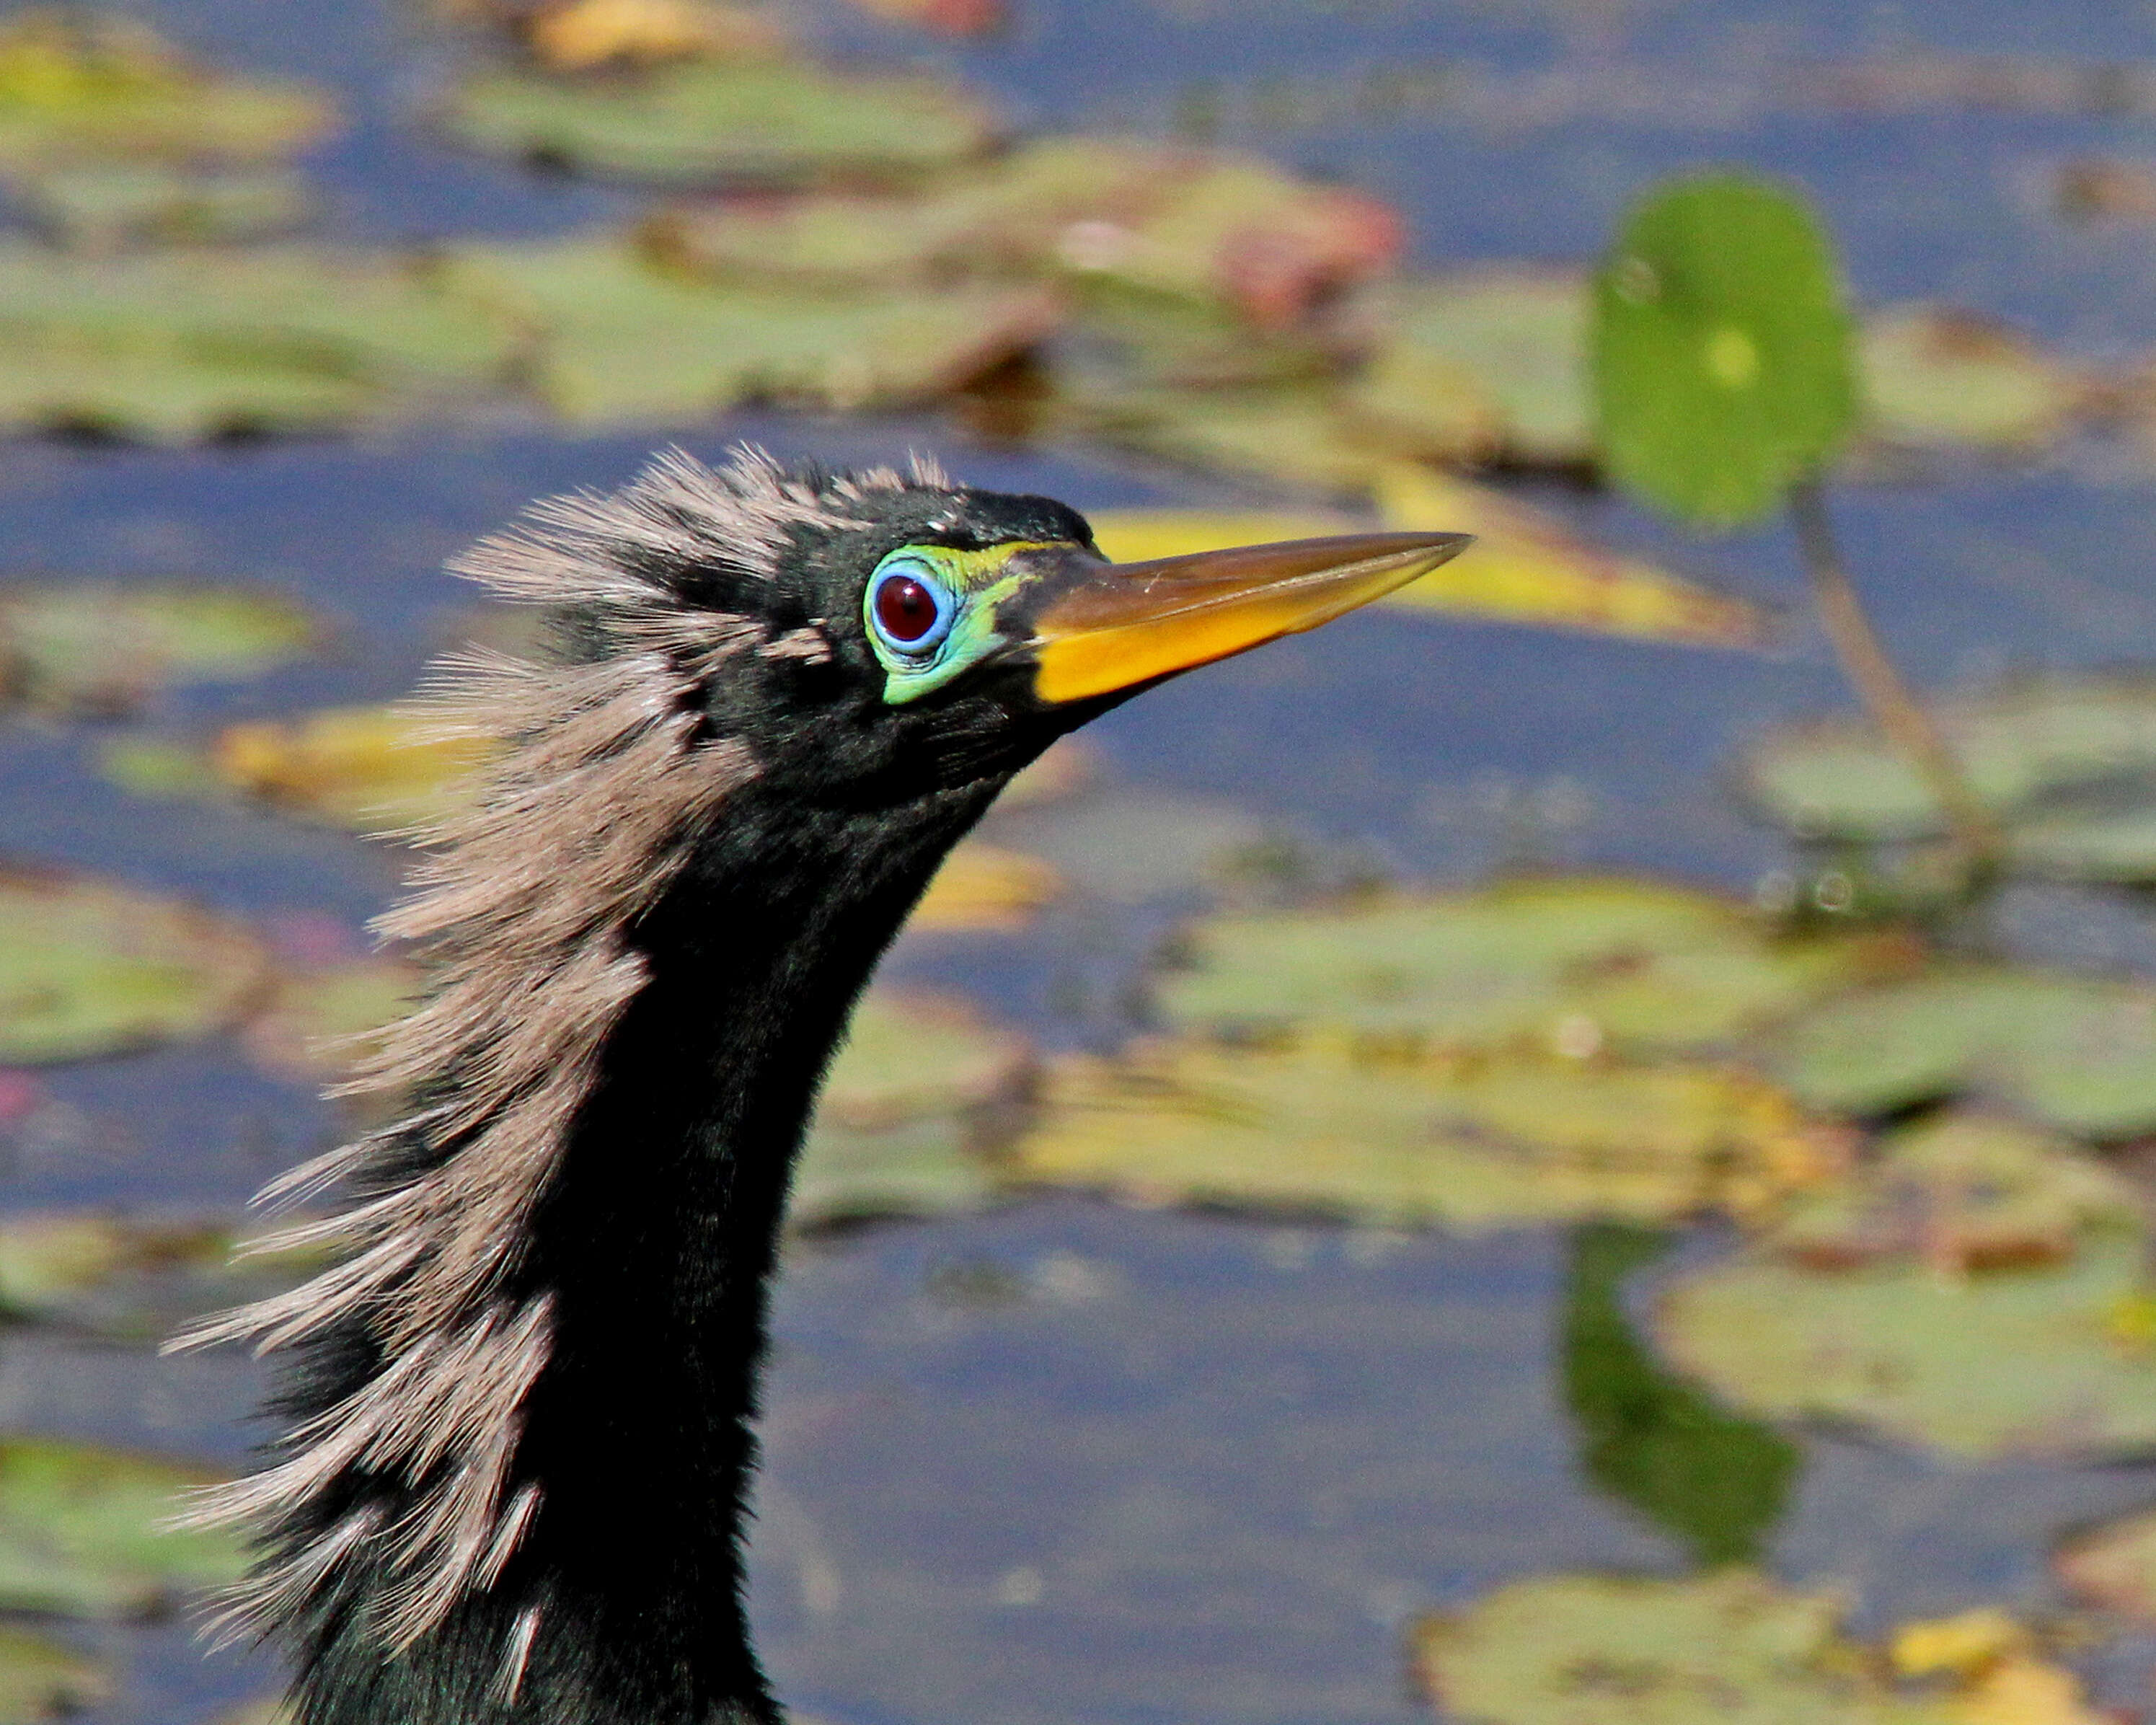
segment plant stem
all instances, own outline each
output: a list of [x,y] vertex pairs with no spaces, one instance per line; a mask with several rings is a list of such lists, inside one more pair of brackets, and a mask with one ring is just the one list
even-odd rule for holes
[[1912,763],[1945,815],[1968,891],[1981,891],[1996,873],[2002,859],[2005,836],[1994,813],[1982,803],[1935,721],[1887,656],[1842,562],[1819,481],[1807,479],[1791,489],[1789,509],[1801,555],[1824,625],[1845,675],[1876,726]]

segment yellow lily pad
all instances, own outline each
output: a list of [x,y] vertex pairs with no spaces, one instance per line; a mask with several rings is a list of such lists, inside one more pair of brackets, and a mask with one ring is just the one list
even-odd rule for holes
[[146,25],[130,18],[56,7],[25,9],[0,24],[0,167],[22,169],[90,159],[259,162],[289,157],[327,135],[338,122],[336,107],[314,87],[213,73],[177,54]]
[[116,1054],[167,1041],[204,1035],[230,1024],[255,1003],[266,978],[266,954],[250,932],[186,905],[87,877],[0,870],[0,1063],[36,1064]]
[[318,629],[304,608],[277,594],[201,584],[161,583],[122,586],[104,582],[0,584],[0,696],[48,711],[106,714],[126,711],[167,684],[244,678],[295,658],[315,643]]
[[520,22],[522,43],[538,64],[556,73],[579,73],[599,68],[648,66],[681,59],[776,58],[788,47],[788,34],[772,12],[760,8],[715,3],[713,0],[564,0],[542,7]]
[[457,87],[442,117],[453,136],[481,151],[640,181],[678,184],[797,185],[840,180],[906,180],[981,155],[994,139],[998,124],[987,105],[963,87],[932,76],[845,74],[795,59],[687,59],[610,77],[573,79],[501,68],[475,74]]
[[1604,1050],[1711,1048],[1866,974],[1892,973],[1910,962],[1907,948],[1892,938],[1840,940],[1776,937],[1745,908],[1705,892],[1646,880],[1527,877],[1461,893],[1373,896],[1328,907],[1213,916],[1192,926],[1178,954],[1183,965],[1158,978],[1158,1009],[1171,1027],[1219,1036],[1276,1041],[1329,1035],[1441,1052],[1520,1047],[1587,1057]]
[[1030,1084],[1034,1056],[1023,1040],[987,1026],[965,1006],[941,998],[872,990],[859,1005],[824,1088],[794,1175],[788,1215],[790,1228],[809,1230],[881,1215],[926,1214],[980,1208],[996,1191],[986,1156],[1005,1136]]
[[1875,1656],[1841,1632],[1845,1601],[1833,1593],[1794,1593],[1748,1569],[1727,1568],[1681,1580],[1578,1575],[1539,1577],[1508,1584],[1458,1613],[1422,1619],[1409,1632],[1414,1667],[1429,1696],[1448,1716],[1477,1725],[2097,1725],[2103,1716],[2087,1706],[2072,1676],[2025,1651],[1989,1662],[1954,1689],[1898,1687]]
[[220,782],[235,790],[332,824],[362,830],[400,829],[437,820],[461,805],[460,776],[484,764],[492,751],[483,742],[433,736],[424,721],[393,706],[331,708],[291,720],[252,721],[228,726],[215,738],[210,761]]
[[1525,1223],[1600,1218],[1658,1222],[1718,1208],[1748,1215],[1768,1211],[1790,1192],[1837,1176],[1848,1158],[1845,1135],[1804,1115],[1781,1092],[1736,1071],[1706,1065],[1626,1066],[1527,1055],[1445,1062],[1360,1058],[1332,1048],[1244,1053],[1198,1043],[1163,1040],[1138,1045],[1115,1060],[1071,1056],[1050,1067],[1037,1122],[1011,1152],[1010,1173],[1029,1182],[1107,1190],[1129,1201],[1312,1213],[1388,1224],[1442,1225],[1469,1231]]
[[947,858],[906,925],[911,932],[936,933],[1010,932],[1024,927],[1040,910],[1062,895],[1065,886],[1057,870],[1044,860],[978,839],[971,839],[957,846]]

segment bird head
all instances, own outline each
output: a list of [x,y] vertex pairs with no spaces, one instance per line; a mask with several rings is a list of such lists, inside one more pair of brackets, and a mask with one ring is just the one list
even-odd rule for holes
[[917,483],[856,492],[837,518],[794,523],[764,578],[716,598],[756,618],[764,638],[706,691],[716,729],[753,739],[766,777],[863,799],[898,800],[1009,776],[1062,734],[1158,681],[1339,616],[1445,562],[1470,542],[1457,533],[1371,533],[1234,548],[1122,565],[1102,557],[1082,516],[1049,498]]

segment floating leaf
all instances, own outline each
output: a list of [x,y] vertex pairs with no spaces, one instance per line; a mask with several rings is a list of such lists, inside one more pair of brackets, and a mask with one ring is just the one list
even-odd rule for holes
[[1897,1627],[1888,1646],[1889,1657],[1898,1676],[1919,1678],[1945,1675],[1964,1678],[1980,1673],[2001,1660],[2025,1655],[2033,1650],[2034,1639],[2027,1627],[1997,1606],[1977,1607],[1947,1618],[1913,1622]]
[[572,80],[507,69],[479,72],[457,87],[444,118],[459,140],[484,151],[652,182],[795,185],[834,180],[907,179],[978,157],[994,138],[996,125],[988,109],[961,86],[927,76],[852,75],[795,60],[696,59],[603,80]]
[[2156,1622],[2156,1512],[2143,1512],[2087,1531],[2064,1544],[2053,1561],[2058,1579],[2072,1593],[2102,1608],[2145,1622]]
[[1890,940],[1844,942],[1774,938],[1743,907],[1703,892],[1651,882],[1589,877],[1515,880],[1468,892],[1373,897],[1327,908],[1213,916],[1194,925],[1186,943],[1187,967],[1160,978],[1157,1001],[1164,1021],[1177,1028],[1244,1039],[1330,1034],[1448,1050],[1520,1045],[1588,1055],[1605,1047],[1681,1048],[1713,1045],[1871,972],[1905,963],[1904,950]]
[[2041,448],[2061,437],[2090,396],[2087,377],[2003,326],[1969,314],[1933,305],[1909,305],[1873,314],[1863,321],[1860,341],[1866,430],[1890,444],[1916,446],[1962,445],[2010,451]]
[[1733,526],[1778,507],[1791,484],[1818,473],[1835,451],[1853,419],[1856,393],[1851,333],[1833,253],[1811,213],[1794,195],[1753,178],[1719,174],[1687,179],[1655,194],[1633,211],[1595,282],[1592,348],[1603,454],[1614,478],[1650,503],[1703,525]]
[[253,721],[227,726],[216,738],[210,757],[219,781],[234,789],[339,825],[371,830],[399,829],[434,822],[463,805],[460,777],[485,762],[491,752],[482,742],[438,736],[424,721],[389,705],[328,709],[292,720]]
[[1007,15],[1005,0],[853,0],[860,8],[893,22],[908,24],[942,36],[967,37],[989,33],[1004,23]]
[[287,972],[279,977],[265,1007],[249,1021],[243,1035],[246,1048],[256,1063],[275,1075],[319,1086],[341,1081],[371,1043],[368,1033],[381,1029],[412,1005],[424,987],[424,976],[416,967],[393,958],[373,957]]
[[35,1725],[96,1707],[110,1697],[114,1685],[104,1664],[49,1638],[18,1629],[0,1628],[0,1725]]
[[1388,526],[1400,530],[1462,531],[1476,535],[1476,543],[1456,560],[1391,594],[1387,603],[1635,638],[1720,647],[1755,647],[1764,641],[1767,621],[1757,606],[1696,585],[1640,560],[1606,550],[1576,537],[1557,521],[1490,487],[1416,466],[1395,463],[1379,475],[1378,501]]
[[1847,1149],[1840,1136],[1804,1117],[1783,1094],[1737,1072],[1705,1066],[1625,1067],[1528,1055],[1448,1063],[1353,1058],[1328,1049],[1246,1053],[1167,1040],[1137,1045],[1116,1061],[1073,1056],[1050,1067],[1038,1122],[1011,1153],[1013,1174],[1036,1183],[1106,1189],[1141,1204],[1177,1203],[1343,1215],[1378,1222],[1484,1229],[1524,1222],[1602,1217],[1659,1222],[1721,1205],[1748,1214],[1839,1170]]
[[1385,305],[1385,334],[1349,399],[1355,410],[1424,444],[1413,453],[1445,454],[1453,439],[1466,438],[1465,452],[1523,465],[1577,466],[1593,460],[1595,452],[1586,356],[1590,287],[1577,271],[1504,268],[1411,280],[1393,290]]
[[1105,439],[1201,470],[1249,480],[1286,483],[1308,493],[1367,493],[1388,459],[1404,452],[1361,441],[1331,390],[1312,383],[1206,390],[1139,389],[1083,404],[1085,427]]
[[183,1491],[217,1481],[213,1472],[161,1459],[84,1444],[15,1436],[0,1440],[0,1606],[86,1617],[135,1617],[163,1608],[187,1591],[237,1580],[245,1564],[239,1543],[226,1531],[181,1530],[167,1527]]
[[2091,1227],[2136,1225],[2140,1211],[2123,1181],[2065,1140],[2016,1122],[1949,1111],[1887,1134],[1878,1156],[1858,1179],[1798,1200],[1762,1237],[1767,1247],[1810,1269],[1844,1270],[1885,1260],[1915,1259],[1943,1275],[2055,1265],[2066,1260]]
[[187,906],[89,878],[17,870],[0,871],[0,1062],[29,1064],[86,1058],[210,1033],[231,1023],[256,999],[265,975],[264,954],[255,937],[237,926]]
[[906,295],[843,296],[716,287],[665,273],[610,239],[459,247],[449,269],[464,291],[537,332],[536,388],[557,413],[580,426],[677,424],[703,418],[756,399],[772,398],[856,410],[896,406],[936,398],[1039,341],[1060,316],[1059,302],[1042,288],[984,286]]
[[1968,966],[1866,989],[1811,1007],[1778,1031],[1763,1054],[1779,1076],[1814,1106],[1861,1116],[1883,1113],[1966,1091],[2001,1100],[2062,1131],[2098,1138],[2123,1137],[2156,1127],[2156,992],[2122,982],[1999,968]]
[[143,241],[170,244],[258,239],[290,231],[309,218],[313,199],[301,176],[278,168],[205,173],[154,163],[121,163],[71,167],[18,177],[12,183],[13,200],[43,232],[64,247],[82,252],[108,253]]
[[290,157],[326,136],[336,125],[336,108],[323,94],[310,87],[210,73],[176,54],[146,26],[133,20],[56,8],[22,11],[0,25],[0,165],[19,169],[86,159],[159,158],[180,161],[264,161]]
[[521,32],[525,45],[539,63],[552,71],[573,73],[603,67],[648,66],[678,59],[775,58],[787,48],[787,34],[772,13],[761,8],[712,3],[712,0],[567,0],[542,7],[524,22]]
[[1064,881],[1052,865],[1036,857],[975,839],[961,844],[949,854],[908,921],[906,928],[917,932],[1009,932],[1024,927],[1039,911],[1064,893]]
[[110,713],[127,711],[168,683],[244,678],[296,657],[315,642],[316,626],[305,610],[281,595],[203,584],[161,583],[124,586],[102,582],[0,584],[0,695],[37,707],[65,712]]
[[2134,1232],[2092,1233],[2064,1265],[1954,1277],[1919,1260],[1887,1260],[1830,1274],[1755,1254],[1690,1274],[1669,1287],[1657,1309],[1656,1328],[1669,1358],[1738,1407],[1768,1417],[1854,1422],[1958,1456],[2096,1459],[2156,1451],[2156,1352],[2122,1336],[2115,1315],[2143,1289],[2143,1245]]
[[846,1040],[833,1061],[793,1183],[788,1223],[804,1230],[877,1215],[925,1214],[979,1208],[994,1191],[984,1154],[1000,1137],[999,1119],[1022,1101],[1033,1068],[1030,1050],[1018,1038],[988,1029],[964,1007],[938,999],[871,991],[854,1014]]
[[1087,518],[1100,550],[1114,562],[1127,562],[1193,554],[1229,547],[1332,536],[1361,531],[1363,525],[1349,516],[1327,512],[1159,508],[1090,511]]
[[103,1212],[59,1211],[19,1214],[0,1222],[0,1316],[15,1322],[54,1323],[111,1340],[140,1343],[160,1341],[185,1320],[285,1290],[325,1264],[322,1252],[251,1254],[236,1265],[232,1259],[239,1239],[226,1223],[189,1219],[129,1217]]
[[2097,1725],[2102,1716],[2087,1706],[2071,1675],[2025,1653],[1988,1664],[1953,1692],[1897,1689],[1865,1650],[1840,1631],[1845,1602],[1835,1594],[1790,1593],[1752,1571],[1733,1568],[1682,1580],[1558,1575],[1512,1583],[1457,1615],[1424,1619],[1412,1629],[1412,1654],[1425,1689],[1448,1715],[1476,1725]]
[[1582,1471],[1600,1490],[1633,1507],[1684,1543],[1695,1563],[1705,1566],[1753,1560],[1782,1512],[1801,1465],[1796,1447],[1767,1427],[1715,1409],[1695,1388],[1666,1373],[1635,1336],[1620,1291],[1625,1278],[1663,1255],[1669,1240],[1660,1234],[1618,1224],[1591,1224],[1575,1230],[1566,1282],[1562,1336],[1563,1394],[1579,1439]]

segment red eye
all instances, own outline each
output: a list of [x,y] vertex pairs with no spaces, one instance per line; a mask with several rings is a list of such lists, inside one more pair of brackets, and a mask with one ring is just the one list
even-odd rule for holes
[[896,644],[909,645],[921,642],[936,629],[942,613],[937,595],[922,582],[910,576],[896,574],[886,578],[878,586],[874,602],[875,618],[884,635]]

